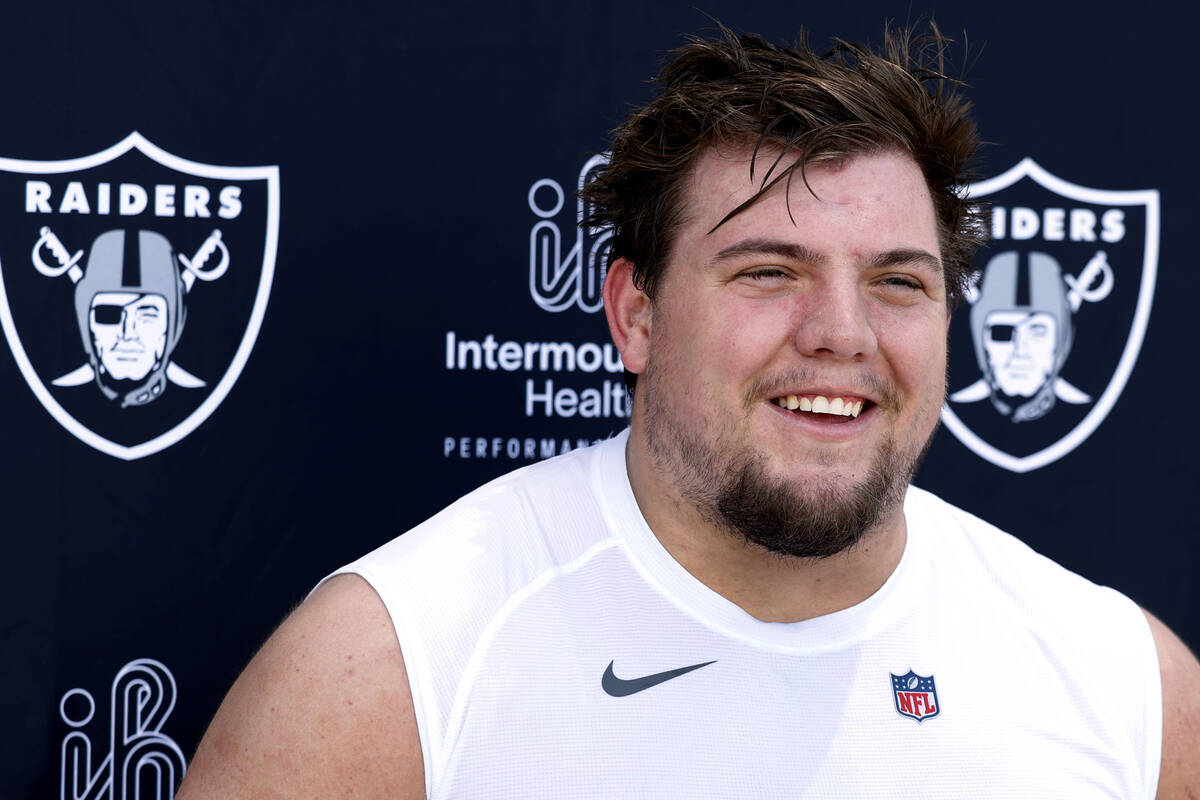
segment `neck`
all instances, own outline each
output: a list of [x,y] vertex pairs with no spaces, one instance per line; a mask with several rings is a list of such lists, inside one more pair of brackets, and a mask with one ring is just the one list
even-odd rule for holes
[[906,544],[906,529],[902,504],[891,510],[852,547],[827,559],[800,558],[774,553],[713,523],[688,500],[683,498],[672,482],[658,471],[635,424],[626,449],[626,461],[634,496],[652,532],[674,559],[698,580],[757,619],[769,622],[795,622],[833,613],[860,603],[880,588],[898,565]]

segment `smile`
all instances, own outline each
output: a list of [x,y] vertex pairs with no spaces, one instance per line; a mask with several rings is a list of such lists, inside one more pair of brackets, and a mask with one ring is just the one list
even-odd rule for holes
[[837,396],[830,398],[823,395],[786,395],[771,400],[771,402],[783,408],[793,411],[799,411],[836,416],[857,418],[870,401],[857,397],[847,397]]

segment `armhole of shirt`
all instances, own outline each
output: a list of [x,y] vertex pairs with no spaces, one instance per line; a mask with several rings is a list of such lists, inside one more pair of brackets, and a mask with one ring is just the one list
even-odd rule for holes
[[413,635],[411,626],[402,613],[407,605],[386,589],[388,583],[363,564],[357,562],[346,566],[321,581],[323,583],[336,575],[351,574],[359,576],[377,593],[388,614],[402,655],[421,747],[426,798],[432,798],[432,788],[435,784],[433,770],[437,760],[434,753],[436,732],[439,727],[434,688],[430,676],[429,661],[421,643],[421,637]]

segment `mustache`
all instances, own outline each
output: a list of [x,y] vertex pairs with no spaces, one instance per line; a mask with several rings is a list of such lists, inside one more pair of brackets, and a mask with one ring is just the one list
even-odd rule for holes
[[[817,370],[810,368],[798,368],[776,374],[762,377],[752,382],[743,396],[743,406],[748,409],[761,398],[773,398],[796,386],[810,385],[828,382],[828,378],[819,378]],[[836,379],[836,383],[847,387],[850,392],[864,394],[874,399],[878,405],[894,409],[900,405],[900,392],[894,384],[869,371],[860,370],[853,374]]]

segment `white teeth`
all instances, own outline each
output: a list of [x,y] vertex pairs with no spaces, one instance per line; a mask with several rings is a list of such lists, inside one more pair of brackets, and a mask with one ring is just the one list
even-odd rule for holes
[[811,398],[792,394],[772,399],[772,402],[784,409],[843,416],[857,418],[862,412],[865,403],[864,399],[854,400],[848,400],[837,396],[832,399],[818,395]]

